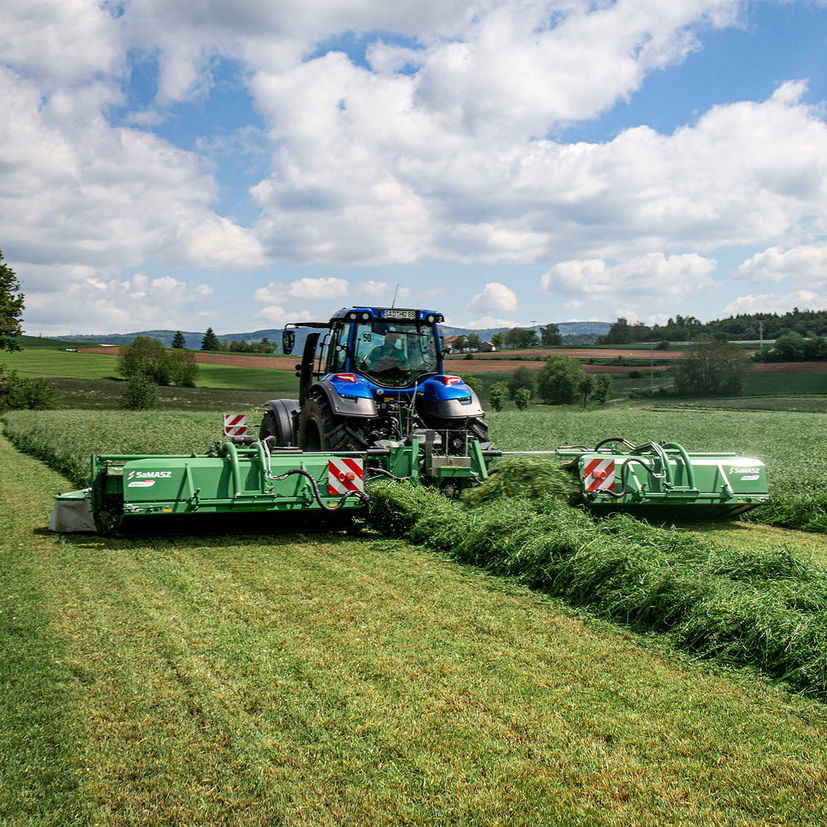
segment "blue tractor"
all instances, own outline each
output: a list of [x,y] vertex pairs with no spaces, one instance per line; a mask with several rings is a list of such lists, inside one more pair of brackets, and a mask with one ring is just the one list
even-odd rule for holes
[[261,425],[260,438],[271,437],[277,446],[296,446],[306,451],[361,451],[406,441],[415,434],[433,430],[444,454],[465,454],[470,437],[486,445],[488,437],[483,411],[475,392],[459,377],[444,373],[439,325],[444,317],[435,311],[394,308],[354,307],[338,310],[328,322],[302,322],[286,324],[283,334],[283,351],[289,355],[295,346],[295,327],[311,328],[305,339],[302,360],[297,369],[300,379],[299,400],[269,400]]

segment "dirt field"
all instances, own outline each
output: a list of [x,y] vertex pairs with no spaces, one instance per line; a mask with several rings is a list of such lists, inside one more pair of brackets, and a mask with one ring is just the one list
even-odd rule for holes
[[517,357],[542,358],[552,355],[562,355],[580,359],[609,359],[619,357],[631,359],[649,359],[654,353],[654,358],[660,360],[670,360],[682,358],[685,351],[681,350],[657,350],[651,351],[647,348],[631,349],[594,348],[538,348],[525,350],[510,350],[493,353],[475,354],[475,359],[497,359],[510,360]]

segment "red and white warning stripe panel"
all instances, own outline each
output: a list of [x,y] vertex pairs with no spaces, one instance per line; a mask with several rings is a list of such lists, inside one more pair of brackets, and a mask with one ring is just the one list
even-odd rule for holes
[[246,421],[246,415],[242,414],[237,414],[225,413],[223,417],[223,432],[225,437],[240,436],[245,435],[247,430]]
[[363,462],[362,458],[342,457],[334,457],[328,461],[328,492],[330,496],[341,495],[353,491],[364,492],[364,477]]
[[586,492],[601,491],[614,491],[615,475],[615,463],[614,459],[594,458],[589,460],[585,463],[583,471],[584,481],[584,488]]

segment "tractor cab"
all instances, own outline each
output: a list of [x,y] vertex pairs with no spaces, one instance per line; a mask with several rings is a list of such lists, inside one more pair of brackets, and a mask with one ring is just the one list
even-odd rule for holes
[[327,349],[326,372],[331,373],[342,371],[357,373],[377,386],[390,389],[407,388],[415,384],[420,377],[442,373],[442,363],[437,325],[443,316],[422,311],[393,310],[379,310],[380,316],[366,309],[354,319],[354,311],[349,311],[341,321],[335,317],[331,323],[331,333]]

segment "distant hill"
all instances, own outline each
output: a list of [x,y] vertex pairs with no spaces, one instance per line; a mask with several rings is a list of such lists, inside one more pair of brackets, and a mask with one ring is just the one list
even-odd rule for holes
[[[167,347],[171,346],[175,330],[149,330],[130,333],[121,333],[102,335],[71,334],[59,337],[62,342],[93,342],[99,344],[117,345],[130,343],[138,336],[150,336],[158,339]],[[559,333],[566,339],[571,336],[584,337],[602,335],[608,332],[611,325],[607,322],[588,321],[584,322],[558,322]],[[229,333],[217,333],[218,338],[223,341],[258,341],[265,337],[280,346],[282,329],[261,329],[249,332]],[[442,325],[442,331],[446,337],[460,334],[465,335],[474,332],[484,341],[489,340],[494,334],[506,332],[509,328],[504,327],[479,330]],[[204,331],[182,331],[188,348],[199,349],[204,335]],[[305,331],[299,327],[296,332],[297,336],[296,351],[300,351],[303,345]]]

